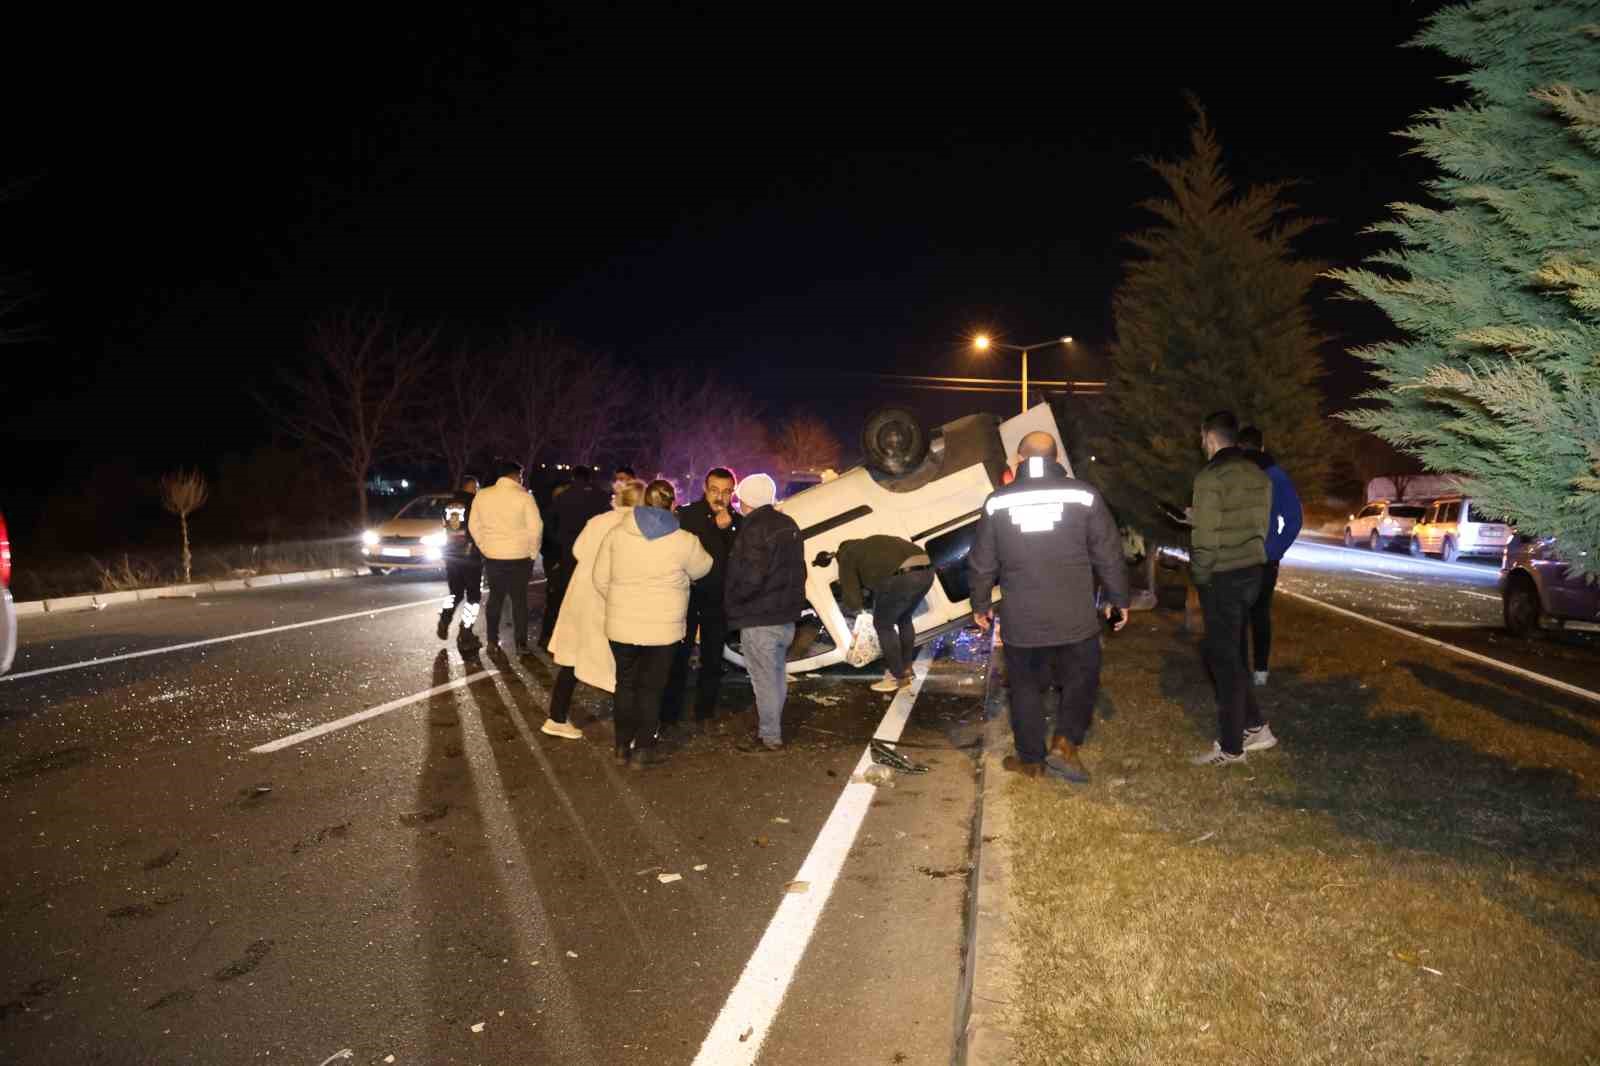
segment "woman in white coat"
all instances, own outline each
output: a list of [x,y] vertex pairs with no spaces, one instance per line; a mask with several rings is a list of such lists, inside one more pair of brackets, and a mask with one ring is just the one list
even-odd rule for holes
[[567,739],[583,739],[583,733],[569,722],[569,707],[577,681],[610,693],[615,692],[615,663],[605,629],[605,604],[593,582],[594,560],[606,536],[642,501],[645,485],[638,481],[627,481],[617,493],[612,510],[588,520],[572,548],[576,563],[548,649],[559,669],[553,689],[547,720],[541,728],[542,733]]
[[617,761],[637,769],[657,760],[655,744],[659,730],[659,713],[674,651],[685,635],[690,585],[710,572],[712,559],[695,535],[681,529],[672,510],[675,494],[670,482],[655,480],[647,487],[642,504],[624,517],[607,535],[595,559],[592,582],[605,602],[605,627],[616,666],[614,716]]

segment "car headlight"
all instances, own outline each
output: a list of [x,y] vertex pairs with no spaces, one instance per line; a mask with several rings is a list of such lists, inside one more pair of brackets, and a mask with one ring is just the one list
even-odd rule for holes
[[420,539],[421,544],[428,547],[441,548],[446,544],[447,536],[443,531],[438,531],[423,535]]
[[361,540],[364,546],[372,547],[377,545],[380,541],[380,537],[377,531],[368,529],[361,534]]

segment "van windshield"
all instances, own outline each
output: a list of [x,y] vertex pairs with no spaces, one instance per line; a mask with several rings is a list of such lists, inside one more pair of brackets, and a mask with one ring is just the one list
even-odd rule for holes
[[1425,508],[1421,506],[1390,506],[1389,511],[1390,517],[1416,519],[1421,518],[1424,512]]
[[1469,514],[1468,521],[1475,523],[1500,523],[1504,521],[1503,518],[1492,516],[1479,509],[1475,504],[1469,505]]
[[411,501],[398,512],[397,518],[424,520],[443,520],[446,505],[450,502],[450,497],[434,496],[424,496]]

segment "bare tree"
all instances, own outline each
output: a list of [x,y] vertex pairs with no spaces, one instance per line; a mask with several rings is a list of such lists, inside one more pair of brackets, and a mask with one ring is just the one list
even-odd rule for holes
[[421,451],[443,462],[447,469],[451,488],[459,486],[467,472],[470,462],[492,429],[491,414],[502,384],[505,367],[491,359],[461,347],[438,364],[438,376],[446,385],[430,402],[424,422],[429,433]]
[[639,386],[637,375],[605,355],[579,360],[568,376],[565,393],[565,415],[559,437],[566,459],[591,466],[606,453],[616,454],[638,441],[639,427],[632,415],[639,405]]
[[367,479],[374,466],[404,454],[404,421],[429,364],[437,331],[403,329],[387,312],[346,310],[315,323],[309,338],[310,359],[303,367],[284,369],[280,378],[292,401],[283,409],[267,404],[281,424],[293,438],[331,458],[349,479],[357,497],[359,522],[364,529],[368,521]]
[[584,356],[577,346],[543,327],[535,330],[515,332],[503,345],[498,358],[504,368],[508,403],[498,408],[496,439],[504,449],[530,469],[569,431],[572,421],[568,401],[574,378],[581,375]]
[[777,462],[784,471],[836,469],[840,462],[843,446],[837,437],[823,420],[813,415],[801,415],[789,419],[779,427],[773,437],[773,448]]
[[187,524],[188,516],[205,504],[209,495],[208,485],[204,476],[197,470],[180,470],[162,476],[160,483],[161,501],[165,510],[179,517],[181,532],[183,580],[187,584],[192,578],[192,559]]

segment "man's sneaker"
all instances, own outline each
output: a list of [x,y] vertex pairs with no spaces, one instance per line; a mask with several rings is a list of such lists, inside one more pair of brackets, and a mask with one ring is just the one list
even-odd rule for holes
[[1269,674],[1267,670],[1257,670],[1253,672],[1253,684],[1257,687],[1267,686]]
[[438,638],[442,640],[448,639],[450,623],[451,623],[451,612],[441,613],[436,630]]
[[541,727],[541,733],[566,739],[577,740],[585,739],[583,732],[568,722],[557,722],[552,719],[547,719]]
[[890,693],[897,692],[902,686],[901,680],[891,673],[886,672],[884,677],[870,686],[872,691],[882,693]]
[[1245,729],[1243,735],[1243,751],[1253,751],[1265,750],[1276,746],[1278,742],[1268,723],[1258,727]]
[[757,735],[753,735],[736,743],[736,748],[739,752],[749,754],[760,754],[777,753],[783,750],[782,742],[770,742],[764,740]]
[[1002,761],[1002,769],[1007,772],[1016,773],[1028,778],[1039,778],[1045,773],[1045,764],[1041,762],[1026,762],[1014,755],[1006,755]]
[[1046,765],[1049,770],[1074,783],[1088,783],[1090,776],[1079,755],[1077,746],[1071,743],[1066,737],[1058,735],[1053,738],[1046,760]]
[[1236,755],[1224,752],[1220,747],[1220,743],[1214,741],[1211,750],[1190,760],[1192,764],[1198,766],[1226,766],[1241,765],[1245,763],[1246,757],[1242,752]]

